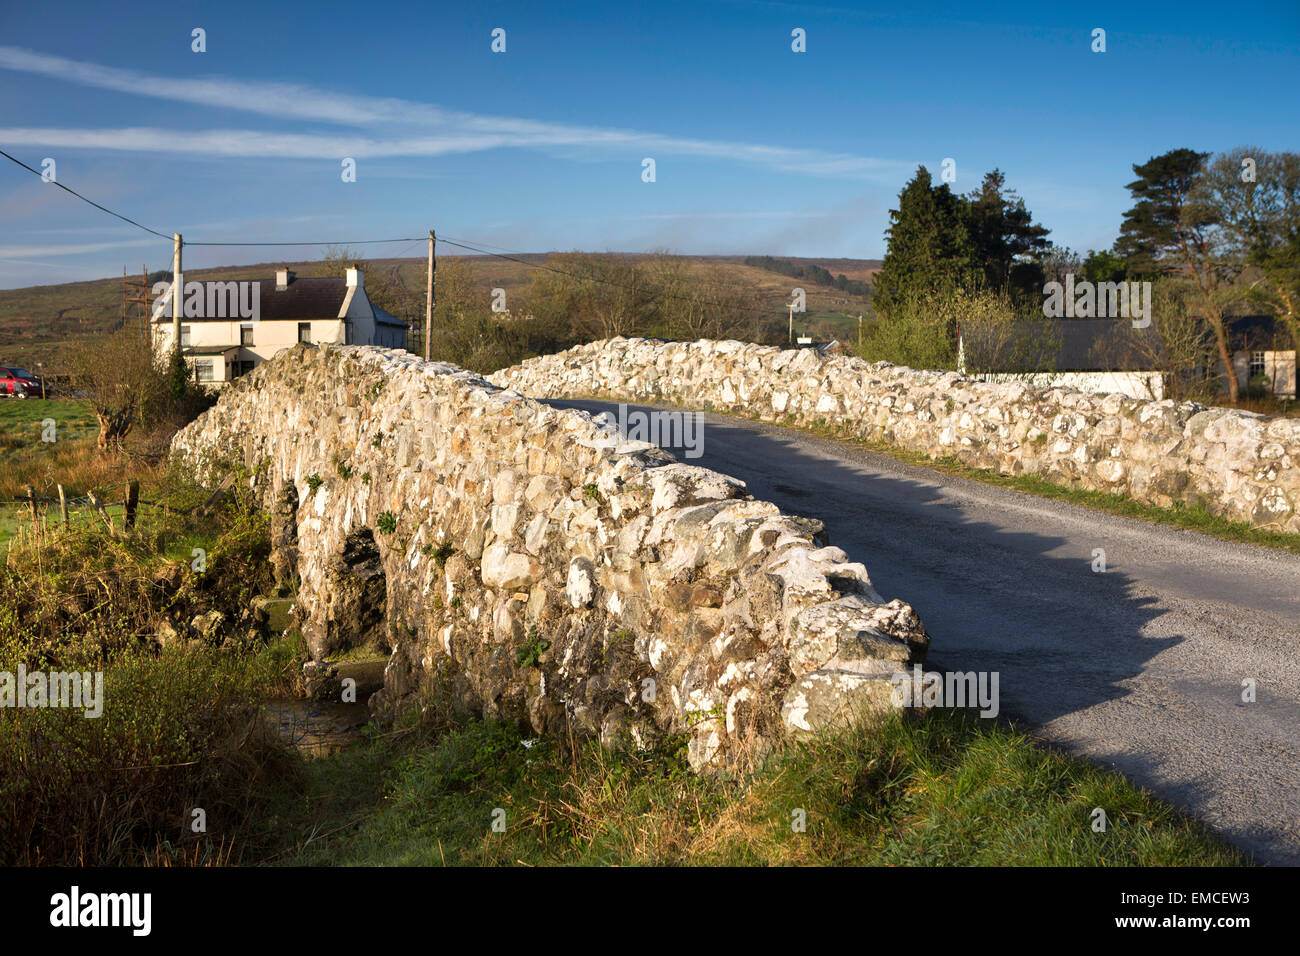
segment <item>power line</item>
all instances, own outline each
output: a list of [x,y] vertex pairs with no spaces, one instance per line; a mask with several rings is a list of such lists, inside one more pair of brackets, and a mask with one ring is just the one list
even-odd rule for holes
[[[220,242],[182,241],[184,246],[330,246],[367,245],[371,244],[420,241],[421,237],[404,238],[339,242],[316,241],[296,242]],[[52,183],[65,191],[100,210],[162,239],[173,242],[173,236],[161,233],[97,203],[54,179],[46,180],[44,174],[4,151],[0,149],[0,155],[46,181]]]
[[44,174],[22,162],[1,149],[0,154],[11,161],[39,177],[44,181],[52,183],[77,198],[117,218],[153,235],[171,242],[173,237],[149,228],[131,219],[101,205],[73,190],[54,179],[46,179]]
[[[375,240],[286,242],[282,241],[254,242],[181,241],[181,246],[206,247],[248,247],[331,246],[340,247],[392,243],[410,243],[423,241],[423,236]],[[518,263],[531,268],[539,268],[578,281],[592,281],[628,291],[646,291],[598,276],[582,276],[541,263],[528,262],[511,254],[496,252],[444,237],[438,241],[476,253]],[[174,237],[156,231],[99,204],[55,180],[46,180],[42,173],[0,149],[0,155],[92,206],[163,240],[174,241]],[[651,293],[650,298],[670,298],[724,307],[724,303],[667,292]]]
[[275,242],[227,242],[183,241],[184,246],[242,246],[246,247],[261,246],[343,246],[391,243],[425,241],[423,236],[413,238],[402,238],[350,241],[343,242],[339,241]]

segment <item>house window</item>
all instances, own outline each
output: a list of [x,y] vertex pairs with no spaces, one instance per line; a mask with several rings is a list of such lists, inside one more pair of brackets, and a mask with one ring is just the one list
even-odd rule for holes
[[188,347],[192,345],[191,338],[191,327],[188,325],[181,325],[181,347]]
[[242,325],[240,333],[240,344],[243,346],[251,346],[254,344],[253,327],[250,325]]
[[1249,378],[1253,378],[1257,375],[1266,374],[1265,352],[1261,351],[1253,351],[1250,353],[1249,368]]
[[212,359],[200,359],[195,361],[196,379],[199,382],[214,382],[214,364]]
[[311,322],[298,323],[298,341],[301,343],[311,343]]

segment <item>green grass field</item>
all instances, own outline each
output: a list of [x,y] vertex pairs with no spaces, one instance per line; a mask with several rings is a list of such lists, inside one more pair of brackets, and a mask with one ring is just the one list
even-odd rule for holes
[[[44,495],[49,476],[66,471],[72,458],[81,457],[87,443],[94,441],[98,428],[94,415],[81,402],[60,400],[19,399],[0,399],[0,551],[28,515],[27,505],[13,500],[22,497],[26,484],[33,484]],[[43,434],[56,440],[52,442],[42,441]],[[45,424],[51,420],[55,423],[51,432]]]

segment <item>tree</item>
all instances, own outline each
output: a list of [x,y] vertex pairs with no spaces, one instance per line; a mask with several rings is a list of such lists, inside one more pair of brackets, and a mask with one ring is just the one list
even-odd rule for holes
[[1198,294],[1189,279],[1176,277],[1161,277],[1153,281],[1151,325],[1148,329],[1125,328],[1125,340],[1147,368],[1161,372],[1164,385],[1164,397],[1180,401],[1210,402],[1222,388],[1223,376],[1217,356],[1217,346],[1213,335],[1195,308]]
[[1239,269],[1225,256],[1218,227],[1221,214],[1212,204],[1195,200],[1192,194],[1204,169],[1208,154],[1180,147],[1132,167],[1138,178],[1127,186],[1136,203],[1125,215],[1115,250],[1126,259],[1130,272],[1146,275],[1159,275],[1185,271],[1193,280],[1205,319],[1214,335],[1220,360],[1224,365],[1230,400],[1235,403],[1240,399],[1240,384],[1236,374],[1223,307],[1229,283]]
[[1015,191],[1005,189],[1005,175],[996,168],[985,175],[982,186],[968,195],[965,208],[975,262],[981,270],[988,288],[1021,298],[1040,293],[1044,279],[1042,265],[1037,261],[1047,250],[1049,229],[1032,222],[1032,215]]
[[1105,250],[1095,251],[1090,249],[1081,266],[1081,270],[1085,279],[1092,282],[1117,282],[1124,281],[1128,274],[1128,267],[1123,258],[1111,251]]
[[1190,203],[1196,208],[1199,219],[1213,219],[1220,230],[1219,241],[1225,252],[1243,265],[1257,270],[1245,292],[1256,302],[1276,311],[1298,350],[1300,345],[1300,154],[1286,152],[1272,153],[1245,145],[1218,155],[1208,163],[1193,188]]
[[960,197],[952,193],[947,184],[932,188],[930,172],[920,165],[915,176],[900,192],[898,209],[890,211],[887,252],[874,284],[874,306],[877,312],[886,316],[910,295],[969,285],[975,273],[975,252]]
[[657,302],[656,334],[687,341],[705,338],[718,339],[754,333],[757,302],[753,288],[736,279],[733,274],[716,265],[695,265],[679,256],[658,255],[649,263],[648,270]]
[[166,436],[211,404],[211,398],[190,380],[189,371],[178,349],[157,362],[148,344],[142,340],[138,330],[121,328],[70,347],[66,353],[66,365],[74,390],[83,396],[95,414],[99,427],[96,446],[101,454],[116,454],[122,450],[128,438],[138,426],[161,431]]

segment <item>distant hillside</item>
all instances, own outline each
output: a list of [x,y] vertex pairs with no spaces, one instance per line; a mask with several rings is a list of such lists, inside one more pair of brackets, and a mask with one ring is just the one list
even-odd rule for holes
[[[83,336],[119,328],[122,322],[123,283],[121,276],[91,281],[0,290],[0,364],[36,365],[57,368],[62,347]],[[795,321],[800,331],[822,337],[851,335],[859,314],[871,315],[869,297],[857,283],[868,283],[880,266],[879,260],[776,258],[780,263],[823,269],[833,277],[843,274],[850,282],[848,288],[835,288],[834,283],[823,283],[745,264],[746,256],[682,256],[694,267],[719,266],[756,290],[762,312],[785,317],[792,287],[798,285],[806,288],[808,313]],[[518,255],[519,262],[484,256],[453,257],[473,264],[477,284],[489,295],[492,288],[505,288],[508,293],[526,288],[536,267],[550,262],[551,254]],[[395,266],[402,282],[412,289],[424,289],[427,261],[422,258],[360,260],[363,271],[390,273]],[[270,276],[284,262],[269,262],[257,264],[186,270],[186,280],[236,280]],[[319,274],[324,263],[317,260],[286,264],[301,275]],[[153,273],[150,283],[167,274]]]
[[871,287],[869,282],[850,278],[843,272],[836,274],[816,263],[766,256],[746,257],[744,264],[794,278],[805,279],[818,284],[833,287],[839,290],[864,297],[870,295]]

